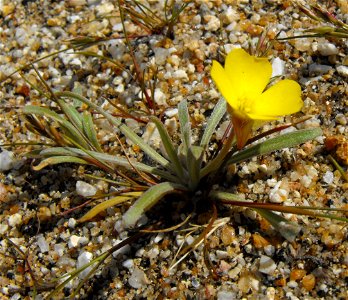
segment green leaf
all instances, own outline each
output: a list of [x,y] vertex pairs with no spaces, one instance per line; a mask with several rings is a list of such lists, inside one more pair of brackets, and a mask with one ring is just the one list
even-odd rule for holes
[[273,212],[269,210],[260,208],[252,208],[258,213],[272,225],[282,236],[290,242],[293,242],[300,231],[302,227],[297,224],[286,219],[280,215],[276,214]]
[[186,190],[184,186],[176,184],[169,182],[164,182],[153,186],[142,195],[128,210],[123,216],[123,220],[126,227],[133,227],[140,218],[143,213],[144,213],[153,206],[166,195],[172,193],[177,193],[183,190]]
[[201,139],[200,146],[204,148],[208,145],[212,135],[214,132],[217,126],[226,112],[226,102],[224,99],[220,99],[218,103],[216,105],[208,121],[202,137]]
[[58,92],[54,94],[57,97],[66,97],[78,100],[88,105],[93,109],[105,117],[110,123],[119,128],[121,132],[135,144],[139,146],[142,150],[154,160],[161,165],[166,168],[170,170],[169,162],[152,148],[147,144],[145,143],[143,139],[136,134],[126,125],[121,123],[120,119],[116,118],[104,110],[99,106],[95,104],[86,98],[80,95],[69,92]]
[[[76,148],[68,147],[54,147],[52,148],[45,149],[40,152],[40,156],[46,157],[57,156],[61,156],[68,155],[83,158],[91,158],[99,160],[103,162],[108,162],[113,164],[119,166],[123,167],[133,172],[133,167],[129,163],[127,159],[122,157],[118,157],[114,155],[87,150],[81,150]],[[150,174],[157,176],[161,178],[169,181],[178,182],[178,178],[168,172],[136,161],[132,161],[132,165],[141,171]]]
[[60,99],[58,99],[58,103],[61,108],[63,112],[67,117],[70,122],[82,133],[83,129],[82,122],[82,118],[80,114],[76,109],[74,106],[67,104],[64,100]]
[[37,171],[42,169],[50,165],[52,165],[64,163],[70,163],[85,164],[89,164],[88,162],[83,159],[71,156],[53,156],[55,157],[50,157],[41,161],[38,165],[34,166],[33,167],[34,170]]
[[199,146],[191,146],[188,150],[187,162],[188,166],[189,178],[189,186],[191,190],[195,190],[198,184],[199,184],[200,176],[201,165],[204,152],[204,148]]
[[23,108],[23,112],[26,114],[30,114],[39,115],[44,117],[48,117],[54,120],[59,123],[62,128],[63,129],[64,129],[66,135],[68,136],[75,142],[84,148],[89,149],[89,146],[81,134],[78,129],[77,129],[68,121],[67,120],[56,113],[47,108],[43,107],[36,106],[30,105],[28,105]]
[[190,120],[188,112],[187,101],[185,100],[181,101],[178,105],[178,114],[182,138],[184,149],[184,156],[188,155],[187,154],[188,148],[190,148],[191,144],[191,127]]
[[97,137],[97,133],[94,126],[93,120],[91,114],[87,111],[85,111],[82,115],[82,121],[83,131],[84,133],[87,137],[89,141],[94,147],[97,151],[102,152],[102,150]]
[[184,181],[184,170],[178,157],[177,152],[169,135],[166,128],[165,127],[161,121],[157,118],[153,116],[149,118],[155,123],[155,124],[158,130],[164,147],[170,161],[173,165],[172,169],[178,176],[180,178]]
[[237,163],[246,160],[255,156],[267,154],[273,151],[279,150],[285,148],[293,147],[300,144],[304,143],[317,137],[323,134],[321,128],[314,128],[312,129],[306,129],[288,133],[280,135],[276,137],[257,144],[250,147],[244,150],[240,151],[231,158],[228,162],[228,164]]

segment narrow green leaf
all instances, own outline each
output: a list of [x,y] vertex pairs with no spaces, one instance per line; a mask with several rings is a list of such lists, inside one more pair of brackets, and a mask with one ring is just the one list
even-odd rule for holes
[[83,159],[71,156],[53,156],[55,157],[50,157],[41,161],[38,165],[34,166],[33,167],[34,170],[37,171],[42,169],[46,167],[46,166],[64,163],[71,163],[84,164],[88,164],[88,162]]
[[187,162],[188,166],[189,178],[189,185],[191,190],[195,190],[199,182],[200,178],[200,173],[202,160],[204,152],[204,148],[199,146],[191,146],[188,150]]
[[[119,166],[123,167],[128,170],[133,171],[132,167],[129,163],[127,159],[113,155],[87,150],[81,150],[76,148],[68,147],[55,147],[51,148],[45,149],[40,152],[40,156],[46,157],[57,156],[61,156],[68,155],[83,158],[92,158],[97,159],[103,162],[108,162],[113,164]],[[178,178],[168,172],[136,161],[132,161],[132,165],[141,171],[150,174],[154,175],[166,180],[174,182],[178,182]]]
[[282,236],[290,242],[293,242],[301,230],[301,226],[297,224],[286,219],[280,215],[276,214],[273,212],[269,210],[260,208],[252,208],[258,213],[272,225]]
[[188,112],[187,101],[185,100],[181,101],[178,105],[178,114],[183,144],[185,153],[187,153],[188,148],[191,146],[191,126]]
[[184,180],[184,170],[178,157],[177,152],[167,131],[167,130],[161,121],[157,118],[153,116],[153,117],[150,118],[155,124],[160,134],[162,143],[169,158],[170,162],[172,162],[173,166],[173,170],[178,176],[180,178]]
[[144,213],[154,205],[166,195],[172,193],[178,192],[185,189],[185,187],[181,185],[176,184],[169,182],[164,182],[153,186],[148,190],[133,204],[123,216],[123,221],[126,227],[133,227],[140,218],[143,213]]
[[300,144],[312,139],[316,138],[322,134],[322,130],[319,128],[315,128],[311,129],[306,129],[288,133],[280,135],[276,137],[257,144],[250,147],[244,150],[240,151],[231,158],[228,162],[228,164],[241,162],[246,160],[255,156],[267,154],[273,151],[279,150],[284,148],[293,147]]
[[58,99],[58,103],[61,108],[63,112],[71,123],[82,133],[83,129],[82,122],[82,118],[80,114],[76,109],[74,106],[67,104],[64,100],[60,99]]
[[92,145],[94,146],[97,151],[102,152],[102,150],[97,137],[97,133],[94,126],[93,120],[91,114],[87,111],[85,111],[82,115],[82,123],[83,131]]
[[166,168],[170,170],[169,162],[146,143],[126,125],[121,123],[120,119],[116,118],[104,110],[103,109],[86,98],[80,95],[75,94],[70,92],[55,92],[56,97],[66,97],[79,100],[84,103],[88,105],[106,118],[109,122],[115,126],[119,127],[122,133],[128,138],[135,144],[139,146],[142,150],[154,160],[161,165]]
[[207,125],[204,131],[200,144],[200,146],[204,148],[208,145],[212,135],[214,132],[217,126],[226,112],[226,102],[222,97],[216,105],[207,123]]
[[88,149],[89,147],[88,143],[86,142],[80,132],[68,121],[56,113],[47,108],[43,107],[36,106],[30,105],[28,105],[23,108],[23,112],[26,114],[30,114],[39,115],[45,117],[50,117],[61,125],[62,129],[64,129],[66,135],[70,137],[71,139],[84,148]]

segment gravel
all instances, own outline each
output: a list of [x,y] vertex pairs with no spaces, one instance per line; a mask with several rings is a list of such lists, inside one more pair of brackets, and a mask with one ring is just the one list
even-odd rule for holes
[[[289,220],[302,226],[302,230],[292,242],[283,239],[272,226],[250,209],[219,207],[219,224],[203,244],[176,265],[181,245],[193,244],[211,215],[194,216],[191,224],[170,232],[148,234],[115,251],[77,294],[80,299],[270,299],[348,299],[346,284],[348,276],[347,227],[343,222],[297,215],[285,215]],[[0,146],[0,298],[13,300],[34,296],[34,283],[30,275],[28,265],[35,277],[47,283],[82,266],[133,234],[123,228],[121,219],[127,205],[110,208],[90,222],[81,224],[77,221],[90,207],[83,207],[88,197],[118,191],[112,184],[98,179],[104,173],[88,167],[66,164],[53,166],[36,172],[31,168],[39,163],[31,158],[23,159],[23,154],[34,149],[33,145],[18,145],[14,147]],[[24,81],[19,73],[7,78],[13,71],[27,63],[65,48],[67,39],[84,36],[109,37],[110,41],[90,47],[86,50],[111,56],[125,68],[121,70],[110,63],[93,57],[64,52],[33,63],[52,90],[77,90],[111,113],[120,113],[104,99],[116,99],[124,110],[133,112],[144,108],[141,90],[134,80],[134,70],[128,48],[124,40],[116,3],[107,0],[31,1],[0,1],[1,27],[0,81],[2,79],[0,94],[0,144],[48,142],[25,129],[21,108],[27,104],[54,106]],[[301,82],[305,106],[301,112],[294,116],[295,120],[309,115],[313,118],[287,130],[292,130],[321,126],[324,132],[323,136],[292,149],[286,149],[230,167],[226,178],[219,186],[249,201],[281,203],[285,205],[324,206],[330,208],[347,208],[347,183],[326,157],[331,153],[345,169],[348,164],[347,142],[348,88],[347,45],[345,41],[309,38],[276,42],[271,52],[274,76],[284,76]],[[177,104],[184,99],[188,101],[193,130],[193,139],[198,140],[208,116],[221,96],[211,81],[209,71],[213,59],[223,60],[221,54],[236,47],[247,48],[255,43],[265,27],[269,28],[268,37],[274,37],[281,29],[280,38],[303,34],[305,29],[318,26],[289,1],[208,1],[194,0],[181,15],[170,39],[161,33],[152,34],[127,20],[126,25],[141,70],[153,70],[143,75],[151,82],[151,72],[158,67],[158,76],[154,99],[166,127],[175,141],[180,142]],[[99,138],[105,151],[117,155],[124,153],[114,135],[120,132],[100,117],[97,122]],[[158,131],[152,123],[145,125],[127,119],[127,124],[140,136],[159,150],[161,146]],[[161,213],[171,212],[178,224],[187,216],[179,209],[183,202],[161,206]],[[330,9],[341,20],[347,20],[347,1],[336,1]],[[129,140],[121,139],[131,159],[148,160]],[[209,148],[213,152],[229,122],[223,119]],[[34,85],[40,85],[33,68],[26,68],[21,74]],[[55,299],[62,299],[71,294],[78,281],[74,280]],[[158,14],[163,16],[163,1],[149,1]],[[152,222],[155,212],[142,219],[143,224]],[[267,131],[280,122],[265,125],[261,130]],[[38,289],[38,299],[42,299],[48,292]],[[79,281],[87,275],[89,267],[79,275]],[[281,123],[293,121],[288,116]]]

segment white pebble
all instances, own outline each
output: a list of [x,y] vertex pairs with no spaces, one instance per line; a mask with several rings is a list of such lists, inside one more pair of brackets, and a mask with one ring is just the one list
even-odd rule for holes
[[332,43],[331,43],[325,42],[327,43],[319,43],[317,47],[317,49],[321,55],[326,56],[335,55],[339,53],[339,52],[336,46]]
[[7,171],[13,168],[15,162],[15,158],[13,152],[7,151],[8,150],[3,150],[0,154],[0,171]]
[[132,273],[128,281],[129,285],[132,287],[137,289],[143,287],[149,283],[149,281],[146,275],[143,270],[139,269],[140,268],[135,268]]
[[68,223],[68,227],[71,228],[75,228],[75,227],[77,223],[76,219],[72,218],[69,218]]
[[262,255],[260,259],[259,266],[259,271],[265,274],[271,274],[275,271],[276,267],[276,265],[274,261],[269,257],[264,255]]
[[207,31],[217,31],[220,27],[220,19],[213,15],[209,15],[205,17],[205,20],[208,21],[208,22],[205,27]]
[[73,248],[78,246],[80,241],[81,237],[80,237],[76,235],[72,235],[69,239],[68,246],[69,248]]
[[81,196],[86,197],[94,196],[95,195],[97,191],[96,187],[93,186],[88,183],[87,183],[83,181],[77,181],[76,184],[76,193]]
[[8,228],[8,225],[6,224],[0,224],[0,235],[2,235],[7,232]]
[[188,76],[186,72],[187,71],[181,70],[176,70],[176,71],[172,73],[172,77],[178,79],[183,79],[188,80]]
[[162,89],[156,88],[155,91],[154,96],[154,100],[158,105],[162,106],[166,105],[166,95],[160,90]]
[[342,66],[338,66],[336,69],[339,75],[346,77],[348,77],[348,66],[346,66],[340,65]]
[[[87,264],[92,260],[93,256],[93,254],[89,252],[85,251],[78,256],[76,268],[80,268]],[[93,266],[90,266],[84,270],[79,274],[79,278],[81,279],[85,278],[90,271],[92,267]]]
[[132,259],[129,259],[125,260],[122,264],[122,266],[128,269],[132,269],[134,267],[134,263]]
[[42,234],[40,234],[37,239],[37,245],[39,246],[41,254],[42,253],[44,253],[49,251],[49,246],[46,240]]
[[323,181],[328,184],[332,184],[334,179],[334,175],[333,172],[329,171],[327,171],[323,176]]
[[14,226],[18,225],[22,223],[22,215],[18,214],[20,213],[16,213],[12,215],[8,218],[8,225],[11,227],[16,227]]
[[269,196],[270,202],[275,203],[281,203],[285,201],[287,199],[288,193],[286,190],[280,188],[281,182],[280,180],[274,187],[274,188],[270,190]]
[[272,62],[272,77],[279,76],[281,76],[285,74],[285,61],[281,60],[280,58],[276,57]]
[[234,292],[230,291],[226,291],[222,290],[224,291],[219,291],[217,295],[217,300],[227,300],[236,299],[237,294]]
[[171,118],[177,115],[178,113],[178,109],[176,108],[171,108],[173,109],[169,109],[165,111],[165,115],[169,118]]
[[54,246],[54,250],[60,257],[64,255],[65,247],[66,246],[62,243],[58,243],[60,244],[55,244]]
[[272,245],[268,245],[264,247],[264,251],[266,255],[267,254],[269,256],[273,256],[275,252],[275,247]]

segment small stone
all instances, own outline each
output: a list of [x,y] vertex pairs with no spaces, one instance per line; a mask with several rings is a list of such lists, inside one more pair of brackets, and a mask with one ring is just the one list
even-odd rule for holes
[[0,202],[4,202],[3,203],[7,201],[8,197],[8,193],[6,187],[3,183],[0,182]]
[[302,284],[304,288],[308,291],[314,290],[312,289],[315,287],[316,281],[315,276],[313,274],[309,274],[309,275],[304,276],[302,280]]
[[9,226],[6,224],[0,224],[0,235],[1,235],[5,234],[8,230]]
[[333,172],[329,171],[327,171],[323,176],[323,181],[328,184],[332,184],[334,179],[334,175]]
[[87,4],[86,0],[69,0],[68,2],[68,6],[74,7],[79,6],[83,6]]
[[95,195],[97,191],[96,187],[95,187],[90,184],[83,181],[77,181],[76,184],[76,193],[81,196],[86,197],[90,197]]
[[3,5],[1,11],[1,12],[3,16],[4,17],[5,17],[14,12],[15,8],[15,4],[13,3],[8,3],[7,5]]
[[41,253],[45,253],[49,251],[49,246],[46,240],[42,234],[40,234],[37,239],[37,245],[39,246],[40,250]]
[[221,239],[222,241],[225,246],[231,245],[232,243],[235,239],[235,232],[234,228],[228,225],[224,225],[221,231]]
[[22,222],[22,215],[18,213],[16,213],[12,215],[8,218],[8,225],[11,227],[15,227],[16,225],[20,225]]
[[308,71],[310,76],[315,76],[322,75],[327,73],[333,69],[331,66],[314,63],[310,65],[309,66]]
[[136,289],[141,288],[145,286],[150,283],[150,282],[147,277],[143,270],[142,270],[138,268],[134,268],[134,269],[128,281],[129,285],[134,288]]
[[[78,256],[77,263],[76,267],[79,268],[87,264],[92,260],[93,256],[93,254],[89,252],[85,251]],[[84,270],[79,274],[79,278],[81,279],[85,278],[90,271],[92,267],[93,266],[90,266]]]
[[228,291],[226,291],[222,290],[224,291],[219,291],[217,294],[217,300],[227,300],[236,299],[237,295],[236,292]]
[[73,227],[74,229],[77,223],[76,219],[72,218],[69,218],[68,223],[68,227],[73,229]]
[[178,79],[183,79],[188,80],[188,76],[185,70],[178,70],[174,72],[173,71],[172,77]]
[[348,66],[344,66],[342,65],[337,67],[336,68],[336,69],[339,75],[343,76],[344,77],[348,77]]
[[13,167],[15,163],[15,158],[13,152],[7,151],[8,150],[3,150],[0,154],[0,172],[7,171],[13,168]]
[[335,55],[339,53],[339,52],[335,44],[326,42],[327,43],[322,43],[318,44],[317,49],[321,55],[326,56]]
[[270,257],[263,255],[262,255],[260,259],[259,266],[259,271],[265,274],[271,274],[275,271],[276,267],[277,267],[275,263]]
[[285,74],[285,61],[281,60],[280,58],[276,57],[272,62],[272,77],[279,76],[281,76]]
[[155,91],[154,96],[154,100],[158,105],[163,106],[167,104],[166,101],[166,95],[160,90],[162,89],[156,88]]
[[254,247],[257,249],[259,249],[264,248],[264,247],[269,245],[270,243],[264,238],[259,234],[254,234],[252,235],[253,243]]
[[40,221],[46,221],[51,218],[52,214],[51,215],[51,210],[47,207],[45,206],[41,206],[43,207],[40,207],[38,212],[37,215]]
[[204,19],[207,23],[205,27],[207,31],[218,31],[216,30],[220,29],[220,19],[213,15],[208,15],[204,17]]
[[73,248],[78,246],[80,242],[81,237],[80,237],[76,235],[72,235],[69,239],[68,246],[69,248]]
[[291,269],[290,276],[290,280],[292,281],[296,281],[300,280],[306,275],[306,271],[302,269],[293,269],[292,271]]

